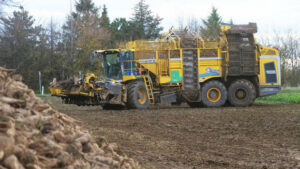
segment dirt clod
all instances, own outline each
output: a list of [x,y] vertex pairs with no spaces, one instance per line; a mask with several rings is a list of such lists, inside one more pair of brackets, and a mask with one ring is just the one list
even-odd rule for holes
[[[243,168],[252,169],[262,169],[265,165],[268,169],[279,168],[291,168],[300,169],[300,104],[280,104],[276,105],[260,104],[254,104],[253,106],[240,108],[236,107],[208,108],[189,108],[188,105],[176,106],[165,106],[155,107],[145,110],[102,110],[101,107],[86,107],[62,104],[58,97],[46,97],[45,100],[58,110],[65,113],[74,118],[79,120],[90,132],[96,139],[99,146],[106,145],[106,141],[117,142],[121,151],[116,151],[116,147],[112,148],[119,154],[125,153],[138,160],[144,168],[156,169],[197,169],[218,168],[239,169]],[[105,147],[105,152],[109,151],[109,147]]]

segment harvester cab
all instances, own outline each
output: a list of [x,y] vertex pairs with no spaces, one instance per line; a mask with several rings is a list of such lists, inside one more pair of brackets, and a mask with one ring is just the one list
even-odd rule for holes
[[96,51],[94,52],[98,57],[101,61],[102,67],[101,65],[102,70],[102,74],[105,79],[112,79],[116,81],[118,81],[122,80],[122,73],[121,62],[121,58],[120,56],[125,52],[123,52],[116,50],[111,50],[109,51]]

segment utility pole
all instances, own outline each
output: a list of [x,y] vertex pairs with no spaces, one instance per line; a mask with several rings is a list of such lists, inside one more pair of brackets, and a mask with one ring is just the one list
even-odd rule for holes
[[41,72],[39,70],[38,74],[39,78],[39,89],[41,95],[42,92],[42,87],[41,76]]

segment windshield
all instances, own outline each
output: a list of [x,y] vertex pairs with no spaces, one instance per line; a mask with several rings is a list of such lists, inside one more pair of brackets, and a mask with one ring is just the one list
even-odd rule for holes
[[104,53],[103,56],[103,68],[104,68],[103,72],[105,77],[111,79],[117,80],[121,80],[122,79],[122,75],[120,59],[119,54],[118,52],[111,52],[109,53]]

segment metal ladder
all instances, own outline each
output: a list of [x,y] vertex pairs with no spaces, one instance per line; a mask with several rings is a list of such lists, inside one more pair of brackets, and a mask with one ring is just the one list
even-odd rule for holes
[[150,77],[148,76],[150,75],[146,75],[144,76],[143,77],[144,81],[147,93],[147,94],[150,104],[155,104],[154,96],[153,91],[153,85]]

